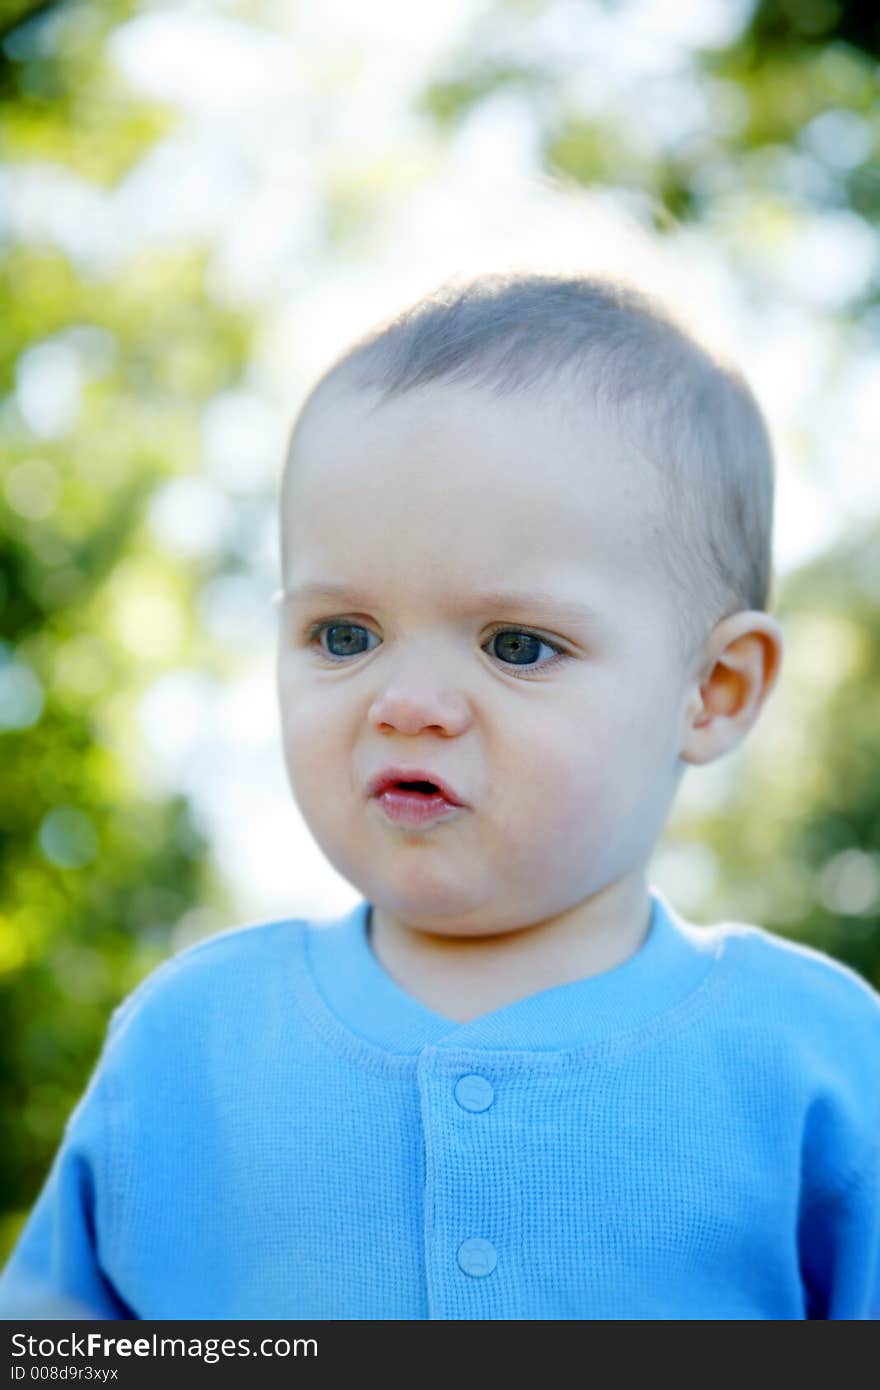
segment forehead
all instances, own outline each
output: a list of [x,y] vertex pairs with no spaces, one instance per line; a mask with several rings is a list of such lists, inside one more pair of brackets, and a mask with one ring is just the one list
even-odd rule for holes
[[503,581],[545,578],[549,570],[605,588],[637,585],[647,578],[647,555],[658,528],[659,496],[653,470],[607,414],[587,402],[574,404],[561,391],[497,396],[481,388],[440,383],[416,389],[385,403],[362,391],[332,391],[309,408],[296,433],[282,495],[285,550],[300,573],[338,579],[337,570],[385,574],[393,581],[408,585],[456,574],[462,586],[500,587]]

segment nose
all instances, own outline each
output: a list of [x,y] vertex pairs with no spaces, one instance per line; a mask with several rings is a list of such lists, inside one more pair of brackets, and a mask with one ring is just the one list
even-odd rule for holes
[[467,700],[461,691],[453,688],[436,671],[432,673],[428,663],[415,661],[397,670],[374,700],[369,710],[370,723],[380,732],[392,730],[413,735],[430,728],[445,736],[455,736],[465,731],[469,725],[471,716]]

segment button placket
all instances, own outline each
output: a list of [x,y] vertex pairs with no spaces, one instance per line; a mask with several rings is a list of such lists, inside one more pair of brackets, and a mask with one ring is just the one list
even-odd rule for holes
[[[485,1277],[491,1274],[497,1265],[497,1252],[493,1243],[482,1237],[470,1237],[462,1242],[457,1251],[457,1259],[459,1266],[464,1273],[475,1278]],[[462,1109],[475,1114],[484,1112],[492,1106],[495,1096],[494,1087],[485,1077],[477,1073],[467,1073],[459,1078],[454,1089],[455,1100]]]
[[510,1252],[519,1250],[522,1217],[518,1174],[507,1171],[516,1163],[516,1144],[510,1141],[509,1128],[517,1123],[500,1100],[505,1059],[483,1070],[483,1058],[474,1051],[455,1052],[429,1046],[422,1051],[418,1065],[425,1147],[425,1265],[429,1316],[433,1319],[502,1317],[502,1309],[517,1305],[521,1273],[517,1257],[511,1267]]

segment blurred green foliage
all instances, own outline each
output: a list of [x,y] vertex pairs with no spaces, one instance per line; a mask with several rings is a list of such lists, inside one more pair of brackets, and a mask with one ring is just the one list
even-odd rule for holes
[[[46,1173],[63,1125],[97,1056],[111,1009],[169,951],[172,928],[195,903],[230,910],[208,865],[207,847],[183,796],[149,797],[136,783],[125,750],[138,736],[132,712],[138,696],[164,663],[131,642],[120,605],[154,576],[172,593],[190,640],[195,586],[208,575],[160,552],[144,520],[147,503],[162,480],[198,469],[201,407],[215,393],[237,383],[250,346],[250,322],[218,304],[206,288],[207,250],[193,245],[81,263],[54,244],[9,231],[0,240],[0,701],[0,1219],[0,1259],[5,1254]],[[6,6],[0,20],[28,11],[21,26],[7,26],[0,56],[0,146],[8,173],[29,166],[54,177],[59,170],[104,191],[135,166],[169,124],[169,113],[133,102],[103,58],[106,37],[134,7],[118,3]],[[22,407],[16,391],[27,363],[49,373],[46,416]],[[59,364],[80,381],[70,420],[52,420],[52,367]]]
[[[579,71],[578,32],[587,32],[597,12],[636,10],[635,0],[609,0],[597,5],[585,4],[572,27],[571,63],[522,59],[523,44],[514,20],[523,8],[518,2],[498,7],[513,14],[508,24],[498,23],[481,42],[469,42],[425,88],[421,107],[445,133],[454,129],[487,99],[502,91],[519,91],[532,111],[547,172],[578,184],[629,189],[645,200],[658,231],[711,214],[719,192],[760,183],[769,197],[786,196],[798,174],[792,163],[814,118],[842,112],[851,143],[859,129],[864,135],[860,156],[851,162],[824,159],[805,170],[804,201],[851,209],[866,217],[875,217],[880,206],[880,114],[877,67],[880,56],[880,20],[875,6],[832,0],[759,0],[741,34],[724,46],[699,49],[688,82],[703,104],[703,118],[667,138],[650,134],[655,112],[680,98],[664,78],[645,83],[635,108],[628,99],[620,111],[590,100],[590,77]],[[555,9],[552,2],[524,7],[531,16]],[[612,69],[617,57],[612,48],[606,57]]]

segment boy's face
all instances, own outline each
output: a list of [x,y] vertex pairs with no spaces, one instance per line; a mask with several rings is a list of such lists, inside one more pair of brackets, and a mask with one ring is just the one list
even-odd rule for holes
[[[648,562],[662,512],[649,466],[626,453],[609,421],[587,404],[566,412],[559,401],[520,394],[501,399],[473,387],[435,384],[376,407],[374,398],[353,391],[313,406],[299,431],[283,496],[285,592],[323,581],[347,586],[347,597],[286,598],[280,614],[278,685],[285,759],[294,795],[308,826],[329,860],[367,899],[409,926],[444,935],[487,936],[543,922],[627,876],[641,880],[680,780],[690,685],[680,664],[670,596]],[[374,776],[391,764],[420,768],[443,779],[466,805],[420,829],[394,822],[368,788]],[[526,595],[507,606],[478,596],[511,589]],[[307,629],[320,621],[340,625],[310,640]]]

